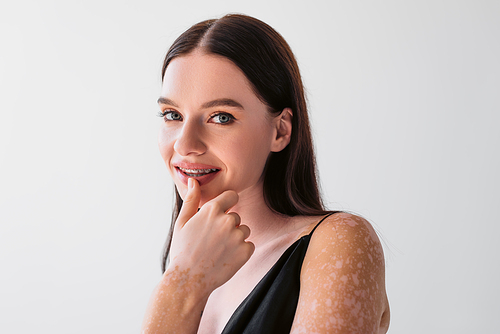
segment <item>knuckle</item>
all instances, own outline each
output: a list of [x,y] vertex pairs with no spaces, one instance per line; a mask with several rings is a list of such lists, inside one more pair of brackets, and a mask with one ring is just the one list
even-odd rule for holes
[[219,202],[217,201],[213,201],[206,203],[204,207],[208,212],[213,213],[220,212],[221,210],[221,206]]
[[193,205],[195,200],[194,196],[190,195],[186,196],[183,202],[181,209],[181,211],[187,207]]
[[228,218],[228,222],[232,223],[234,226],[238,226],[241,220],[241,219],[238,214],[232,212],[228,214],[227,213]]
[[238,228],[238,229],[242,235],[244,240],[245,239],[249,236],[250,232],[249,234],[249,229],[245,226],[244,225],[240,225]]
[[235,217],[230,214],[226,214],[224,218],[224,222],[229,226],[234,225],[235,219],[233,218]]
[[247,259],[249,259],[254,252],[255,251],[255,247],[253,243],[249,242],[245,242]]
[[222,212],[224,211],[223,207],[221,203],[222,202],[216,201],[212,203],[212,207],[213,211],[218,212],[216,213]]

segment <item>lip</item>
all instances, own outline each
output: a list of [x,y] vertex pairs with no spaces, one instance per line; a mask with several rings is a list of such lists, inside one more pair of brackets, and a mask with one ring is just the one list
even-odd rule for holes
[[[183,183],[187,186],[189,177],[198,181],[200,186],[202,186],[206,184],[215,178],[221,169],[215,166],[197,163],[180,162],[176,162],[171,164],[175,170],[176,174],[181,181]],[[185,169],[216,169],[217,171],[201,176],[190,176],[183,172],[180,168]]]

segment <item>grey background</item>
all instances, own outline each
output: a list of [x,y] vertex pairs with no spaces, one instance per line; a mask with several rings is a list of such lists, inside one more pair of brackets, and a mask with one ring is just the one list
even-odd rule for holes
[[379,231],[386,251],[388,293],[393,317],[389,333],[498,333],[500,299],[498,192],[499,187],[500,35],[500,1],[252,1],[239,4],[233,1],[22,1],[0,3],[0,333],[137,333],[151,291],[160,278],[159,260],[169,221],[173,187],[157,149],[156,137],[161,120],[156,117],[162,58],[173,39],[193,23],[230,12],[242,12],[264,20],[284,35],[296,54],[307,89],[323,193],[330,208],[354,211],[369,219]]

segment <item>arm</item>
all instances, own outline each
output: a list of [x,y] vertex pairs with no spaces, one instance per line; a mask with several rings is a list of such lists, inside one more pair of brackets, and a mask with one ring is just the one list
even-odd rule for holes
[[251,256],[254,250],[254,244],[245,241],[251,232],[248,227],[240,224],[240,217],[235,213],[225,213],[238,202],[238,195],[233,191],[227,191],[208,202],[198,211],[201,193],[198,182],[189,178],[189,186],[182,207],[175,225],[170,255],[172,260],[152,296],[144,319],[141,333],[145,334],[162,333],[197,333],[202,313],[204,309],[209,296],[213,291],[231,278]]
[[160,282],[154,291],[149,303],[143,323],[141,333],[196,333],[202,313],[210,292],[205,290],[201,277],[191,277],[189,270],[183,272],[177,267],[173,269],[169,267],[164,274]]
[[297,309],[292,328],[291,333],[385,333],[389,325],[389,308],[385,288],[385,271],[383,251],[378,238],[370,224],[362,218],[350,214],[340,213],[331,216],[321,224],[313,234],[303,265],[301,273],[301,288]]

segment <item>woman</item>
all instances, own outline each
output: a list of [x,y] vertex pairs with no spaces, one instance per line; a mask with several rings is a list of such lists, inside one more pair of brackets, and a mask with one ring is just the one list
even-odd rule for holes
[[201,22],[190,28],[174,42],[164,61],[162,93],[158,101],[164,121],[159,136],[160,152],[176,185],[176,203],[170,237],[167,243],[163,264],[164,274],[151,299],[143,324],[144,333],[386,333],[389,323],[389,308],[385,290],[383,250],[371,226],[364,219],[346,213],[326,211],[321,202],[316,179],[315,164],[303,87],[296,61],[288,45],[278,33],[261,21],[244,15],[229,15],[220,19]]

